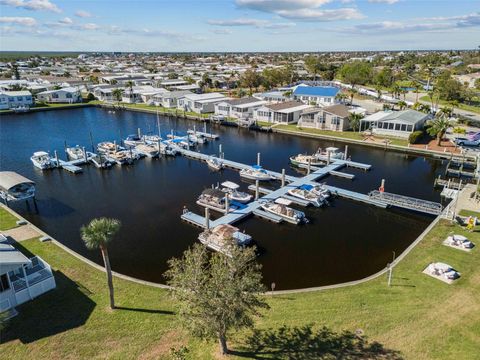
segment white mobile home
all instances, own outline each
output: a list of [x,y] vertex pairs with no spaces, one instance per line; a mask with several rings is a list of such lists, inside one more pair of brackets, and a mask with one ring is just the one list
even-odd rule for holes
[[404,138],[408,138],[411,133],[418,130],[422,130],[425,122],[431,118],[431,115],[413,110],[405,110],[401,111],[381,111],[368,116],[362,119],[360,129],[371,129],[374,134]]
[[30,107],[34,105],[34,101],[32,95],[29,91],[0,91],[0,110],[9,109],[13,109],[21,107]]
[[307,109],[312,108],[312,106],[301,103],[303,102],[293,101],[284,102],[262,106],[254,110],[253,116],[256,121],[260,121],[272,123],[276,123],[289,124],[297,122],[302,112]]
[[4,236],[0,235],[4,241],[0,241],[0,312],[6,311],[16,306],[26,302],[56,287],[55,280],[49,264],[37,256],[28,258],[18,250],[6,242]]
[[177,107],[180,109],[188,112],[189,111],[199,113],[213,113],[215,109],[214,110],[214,105],[227,99],[223,94],[217,93],[207,93],[205,94],[188,94],[178,99]]
[[252,117],[254,110],[266,104],[268,102],[252,97],[248,97],[244,98],[224,101],[215,104],[215,114],[240,119],[244,119]]
[[186,90],[184,91],[168,91],[154,95],[153,97],[153,101],[154,105],[159,106],[161,106],[167,108],[176,108],[178,99],[186,95],[191,94],[193,93],[191,92]]
[[42,102],[51,103],[75,103],[82,102],[81,92],[78,88],[74,87],[69,87],[56,90],[50,90],[41,92],[36,95],[38,101]]

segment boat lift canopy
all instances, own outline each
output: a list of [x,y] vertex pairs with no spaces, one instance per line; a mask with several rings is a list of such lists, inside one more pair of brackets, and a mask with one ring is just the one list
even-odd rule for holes
[[230,189],[235,190],[239,188],[241,186],[235,183],[230,181],[226,181],[226,182],[221,183],[222,186]]

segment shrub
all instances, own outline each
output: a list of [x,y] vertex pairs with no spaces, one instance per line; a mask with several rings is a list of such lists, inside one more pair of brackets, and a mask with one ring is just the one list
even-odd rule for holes
[[86,99],[87,101],[91,101],[95,100],[95,98],[94,94],[90,92],[90,94],[89,92]]
[[423,131],[416,131],[412,133],[411,133],[408,140],[410,144],[414,144],[418,142],[423,136]]

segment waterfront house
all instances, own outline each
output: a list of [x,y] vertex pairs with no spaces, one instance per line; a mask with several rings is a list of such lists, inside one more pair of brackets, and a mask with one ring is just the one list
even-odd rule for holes
[[44,260],[37,256],[28,258],[13,246],[5,242],[6,238],[2,236],[3,242],[0,238],[0,312],[6,311],[16,306],[31,300],[48,291],[56,287],[56,285],[51,268]]
[[22,107],[30,107],[34,105],[34,100],[31,93],[26,90],[21,91],[0,91],[0,110],[9,109],[14,109]]
[[298,123],[298,127],[307,128],[311,128],[334,131],[344,131],[350,128],[350,123],[349,118],[351,113],[345,105],[340,104],[330,106],[321,108],[317,107],[304,110],[301,114]]
[[430,119],[432,115],[408,109],[410,110],[396,111],[381,111],[365,117],[360,122],[360,129],[371,129],[373,134],[404,138],[408,138],[411,133],[418,130],[422,130],[426,121]]
[[335,87],[329,86],[297,86],[293,93],[293,96],[295,100],[301,101],[306,104],[314,105],[319,106],[326,106],[335,104],[337,102],[335,98],[338,93],[340,89]]
[[215,104],[215,115],[221,115],[234,118],[241,119],[246,119],[252,117],[254,110],[266,104],[267,102],[254,97],[247,97],[243,98],[224,101]]
[[182,97],[188,94],[192,94],[193,93],[187,90],[177,91],[168,91],[168,90],[165,92],[159,93],[153,96],[153,104],[156,106],[161,106],[167,108],[176,108],[177,106],[177,102],[178,98]]
[[290,101],[291,99],[287,96],[285,95],[285,91],[268,91],[270,92],[258,93],[254,94],[253,96],[260,99],[270,103],[274,103]]
[[215,104],[223,101],[227,99],[223,94],[217,93],[208,93],[204,94],[187,94],[182,97],[178,98],[177,108],[188,112],[205,113],[213,113],[215,109]]
[[80,90],[76,87],[68,87],[55,90],[50,90],[37,93],[36,97],[39,102],[52,103],[75,103],[82,102],[82,98]]
[[301,113],[305,110],[311,108],[311,106],[298,101],[291,101],[287,102],[283,102],[272,104],[262,106],[254,110],[253,117],[255,121],[274,123],[289,124],[297,122],[299,118]]

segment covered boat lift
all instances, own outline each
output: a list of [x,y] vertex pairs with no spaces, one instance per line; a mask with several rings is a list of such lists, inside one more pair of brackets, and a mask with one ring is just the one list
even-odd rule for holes
[[14,202],[24,200],[26,201],[27,207],[29,207],[28,199],[32,198],[36,209],[38,212],[35,196],[35,182],[15,172],[9,171],[0,171],[0,198],[2,198],[5,204],[5,205],[9,206],[9,202]]

